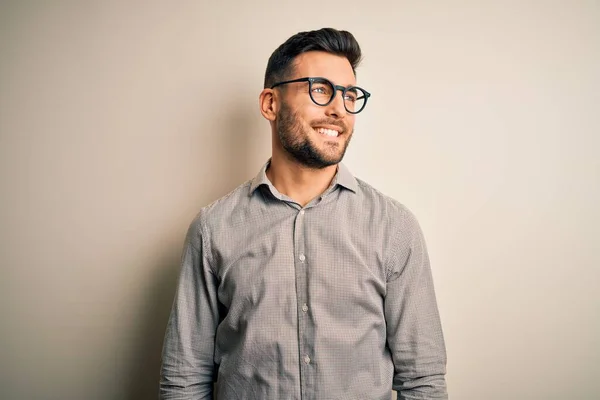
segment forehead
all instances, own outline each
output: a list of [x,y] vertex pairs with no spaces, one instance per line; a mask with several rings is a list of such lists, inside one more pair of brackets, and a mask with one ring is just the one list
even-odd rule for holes
[[295,77],[324,77],[339,85],[345,86],[356,85],[356,80],[349,61],[345,57],[319,51],[308,51],[297,56],[294,63],[295,69]]

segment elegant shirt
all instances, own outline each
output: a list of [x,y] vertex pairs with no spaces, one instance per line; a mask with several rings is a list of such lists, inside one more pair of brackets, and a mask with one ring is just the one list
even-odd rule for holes
[[162,357],[160,399],[212,399],[215,380],[218,400],[262,399],[343,400],[390,399],[392,387],[401,399],[447,399],[445,378],[446,352],[424,237],[415,216],[403,205],[354,177],[341,162],[330,187],[304,207],[277,191],[266,176],[267,162],[256,177],[210,205],[203,208],[191,224],[186,238],[178,286],[166,332]]

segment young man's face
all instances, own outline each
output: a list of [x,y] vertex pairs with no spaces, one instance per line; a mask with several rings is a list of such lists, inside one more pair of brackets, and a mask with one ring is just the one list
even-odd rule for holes
[[[308,82],[286,84],[281,93],[281,103],[275,122],[277,134],[281,147],[295,160],[305,166],[313,168],[322,168],[339,163],[342,159],[352,136],[354,128],[355,115],[346,112],[341,92],[338,90],[333,101],[326,106],[319,106],[310,99]],[[334,84],[346,87],[357,83],[350,64],[346,58],[323,52],[312,51],[301,54],[296,58],[294,73],[289,79],[294,79],[308,77],[321,77],[326,78]]]

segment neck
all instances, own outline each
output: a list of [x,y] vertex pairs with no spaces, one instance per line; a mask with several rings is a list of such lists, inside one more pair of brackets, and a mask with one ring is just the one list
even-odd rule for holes
[[303,207],[316,197],[322,194],[330,185],[337,171],[337,165],[328,166],[322,169],[315,169],[304,166],[284,156],[274,153],[271,160],[269,167],[266,172],[267,176],[271,182],[279,192],[293,199]]

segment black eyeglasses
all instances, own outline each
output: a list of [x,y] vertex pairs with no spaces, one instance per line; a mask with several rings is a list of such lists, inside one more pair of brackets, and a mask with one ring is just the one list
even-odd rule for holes
[[365,108],[367,101],[371,94],[362,88],[355,86],[344,87],[333,83],[327,79],[322,77],[307,77],[297,79],[279,82],[272,85],[270,88],[273,89],[278,86],[291,83],[302,82],[309,82],[309,94],[312,101],[319,106],[328,106],[334,99],[338,90],[342,92],[342,96],[344,100],[344,106],[347,112],[351,114],[357,114]]

